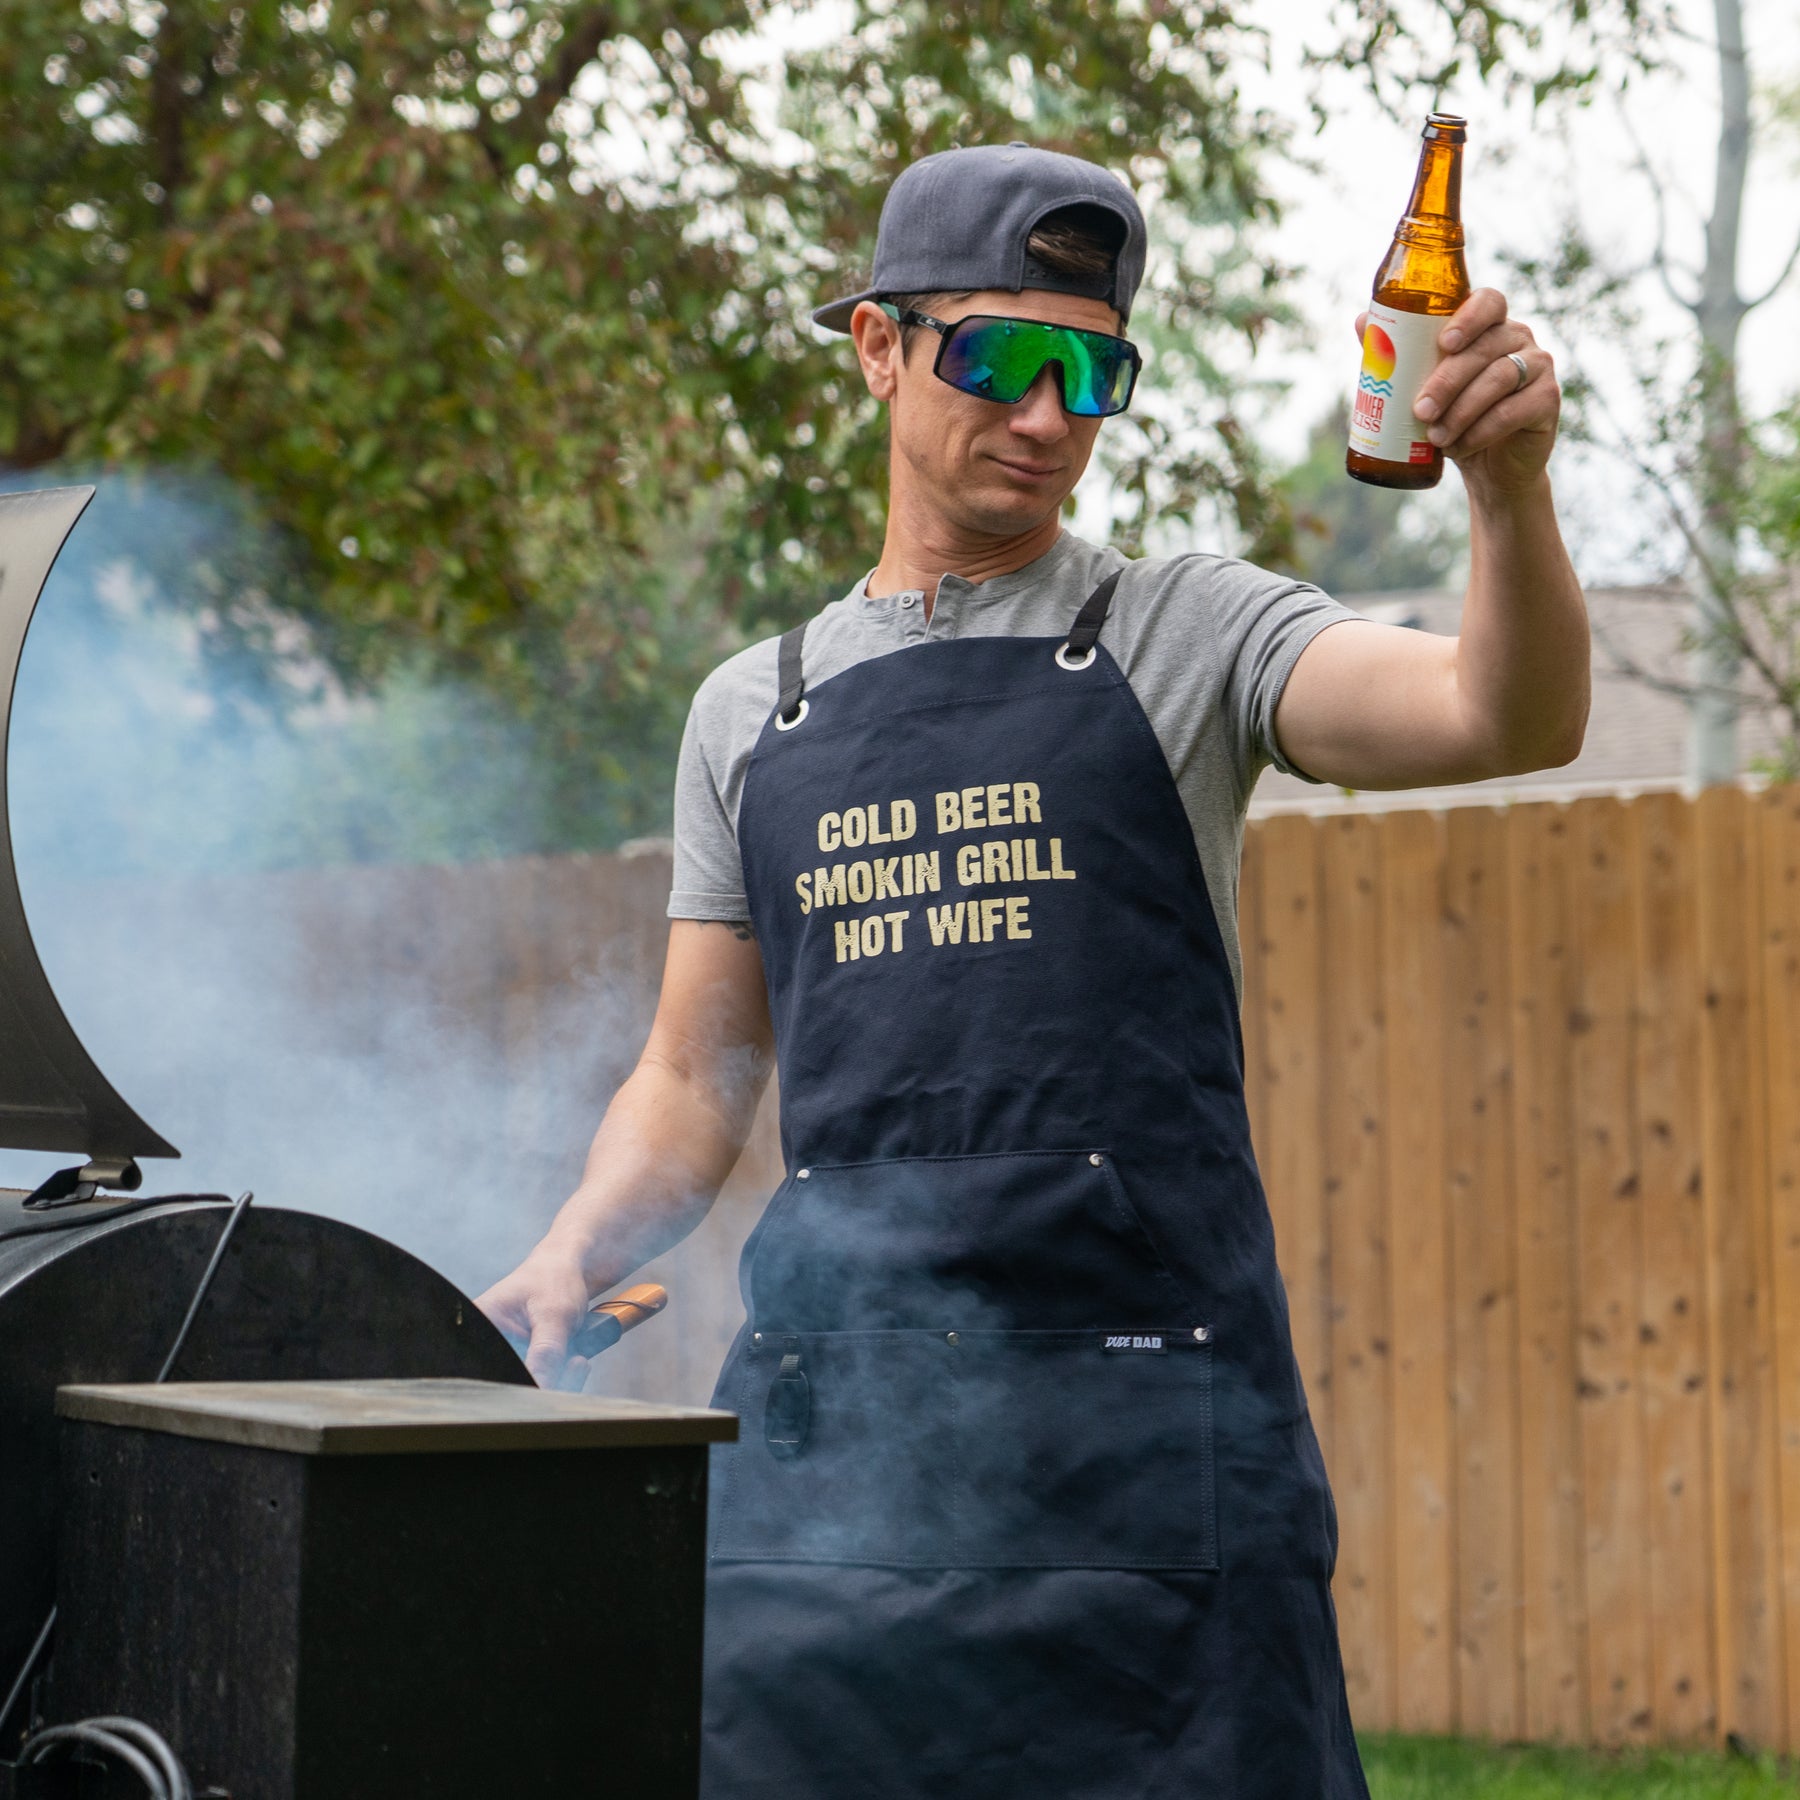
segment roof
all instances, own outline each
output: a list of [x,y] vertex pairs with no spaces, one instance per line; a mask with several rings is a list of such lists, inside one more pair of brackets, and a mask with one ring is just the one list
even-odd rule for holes
[[[1679,677],[1688,595],[1677,587],[1591,589],[1587,595],[1594,640],[1593,703],[1583,750],[1565,767],[1469,784],[1366,793],[1312,784],[1269,768],[1252,794],[1251,816],[1287,811],[1348,807],[1368,810],[1576,797],[1584,793],[1623,793],[1684,788],[1688,715],[1684,700],[1619,672],[1621,660],[1668,678]],[[1343,603],[1372,618],[1451,636],[1458,631],[1463,597],[1459,592],[1433,590],[1346,596]],[[1775,746],[1775,733],[1767,717],[1745,710],[1740,726],[1740,770]]]

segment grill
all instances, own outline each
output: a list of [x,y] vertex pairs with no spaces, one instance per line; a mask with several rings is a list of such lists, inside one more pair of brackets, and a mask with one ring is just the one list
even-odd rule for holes
[[[52,564],[94,490],[73,488],[0,496],[0,1147],[59,1152],[72,1161],[34,1193],[0,1189],[0,1731],[0,1796],[210,1795],[216,1800],[560,1795],[592,1781],[602,1746],[609,1774],[659,1798],[696,1792],[707,1443],[736,1433],[724,1414],[537,1393],[514,1351],[463,1294],[416,1257],[344,1222],[217,1195],[145,1194],[141,1162],[179,1154],[116,1093],[71,1028],[38,961],[19,892],[6,813],[5,752],[13,687],[25,636]],[[597,1349],[661,1304],[643,1296],[594,1315],[586,1342]],[[593,1646],[609,1636],[632,1643],[632,1656],[597,1660]]]

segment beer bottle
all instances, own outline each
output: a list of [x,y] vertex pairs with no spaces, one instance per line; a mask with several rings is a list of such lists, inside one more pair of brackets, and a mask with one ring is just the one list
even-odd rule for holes
[[1348,474],[1366,483],[1394,489],[1427,489],[1442,480],[1444,451],[1428,442],[1426,426],[1411,411],[1420,388],[1439,360],[1436,335],[1469,293],[1460,210],[1461,162],[1466,129],[1464,118],[1435,112],[1428,119],[1411,198],[1376,278],[1364,334],[1361,367],[1352,411],[1346,467]]

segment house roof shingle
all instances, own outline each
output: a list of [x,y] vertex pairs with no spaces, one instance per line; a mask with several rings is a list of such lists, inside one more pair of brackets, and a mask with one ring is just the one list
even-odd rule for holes
[[[1575,797],[1580,794],[1683,788],[1688,715],[1683,699],[1619,672],[1621,658],[1662,677],[1680,677],[1687,596],[1681,589],[1663,587],[1589,590],[1587,597],[1593,629],[1593,703],[1583,750],[1566,767],[1459,786],[1354,793],[1266,770],[1251,799],[1251,816],[1324,807],[1376,810]],[[1372,618],[1453,636],[1459,627],[1463,595],[1447,591],[1353,595],[1344,602]],[[1776,738],[1768,719],[1747,709],[1740,722],[1740,769],[1773,747]]]

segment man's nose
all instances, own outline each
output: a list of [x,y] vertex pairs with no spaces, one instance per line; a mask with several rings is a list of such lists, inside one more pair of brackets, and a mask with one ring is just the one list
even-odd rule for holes
[[1014,432],[1041,442],[1053,442],[1068,434],[1068,421],[1062,405],[1062,371],[1059,362],[1046,364],[1025,394],[1012,408],[1009,425]]

